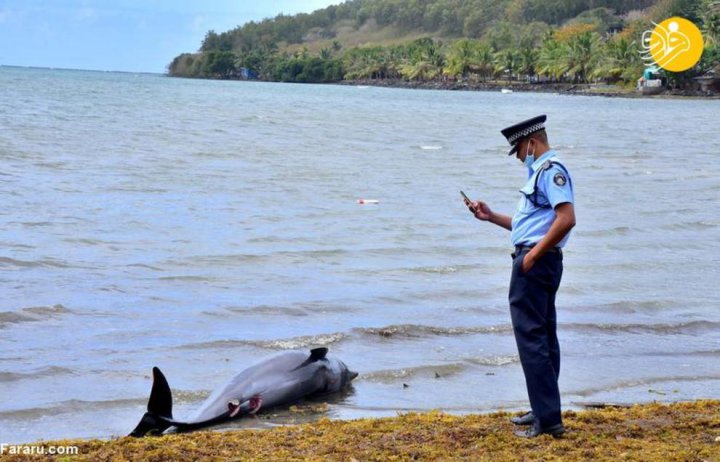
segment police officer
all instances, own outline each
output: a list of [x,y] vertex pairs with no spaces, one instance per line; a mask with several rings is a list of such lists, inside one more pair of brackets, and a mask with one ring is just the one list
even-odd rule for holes
[[555,300],[563,269],[562,251],[575,224],[573,185],[569,172],[550,147],[545,129],[546,115],[541,115],[506,128],[501,131],[512,147],[508,155],[515,154],[528,170],[528,180],[520,191],[521,195],[514,217],[492,211],[488,205],[481,201],[465,202],[477,219],[490,222],[511,231],[511,241],[515,247],[509,293],[510,312],[516,341],[525,379],[532,411],[511,420],[518,425],[528,425],[528,430],[515,432],[520,437],[535,437],[541,434],[548,434],[557,437],[564,433],[558,380],[560,368],[560,351],[556,330],[557,326]]

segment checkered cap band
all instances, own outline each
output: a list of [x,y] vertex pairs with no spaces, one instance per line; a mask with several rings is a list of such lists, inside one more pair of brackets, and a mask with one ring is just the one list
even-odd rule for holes
[[544,126],[544,122],[539,123],[529,127],[514,134],[508,138],[509,144],[514,144],[518,140],[533,133],[541,130],[545,128]]

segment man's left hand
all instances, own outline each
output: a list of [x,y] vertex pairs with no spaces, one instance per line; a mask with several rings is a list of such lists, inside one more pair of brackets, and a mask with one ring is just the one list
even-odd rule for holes
[[523,273],[525,273],[529,272],[536,262],[536,260],[532,252],[532,251],[526,254],[523,258],[522,265],[522,269]]

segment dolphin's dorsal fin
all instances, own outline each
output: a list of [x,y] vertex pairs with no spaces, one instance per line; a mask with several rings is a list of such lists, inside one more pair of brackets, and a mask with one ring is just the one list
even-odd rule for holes
[[297,370],[302,368],[316,361],[325,359],[326,355],[329,349],[325,347],[317,348],[311,350],[310,355],[305,361],[292,370]]
[[170,388],[165,377],[158,367],[153,367],[153,384],[147,408],[148,412],[160,416],[172,419],[172,397]]
[[325,358],[328,351],[328,348],[324,347],[319,347],[321,348],[316,348],[311,350],[311,354],[309,360],[312,361],[316,361]]

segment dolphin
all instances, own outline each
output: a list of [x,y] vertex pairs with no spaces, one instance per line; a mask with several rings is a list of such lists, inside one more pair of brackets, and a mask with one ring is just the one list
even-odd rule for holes
[[135,437],[175,432],[186,432],[222,423],[246,415],[252,415],[263,409],[286,405],[312,395],[339,391],[357,377],[358,373],[352,371],[339,359],[327,355],[328,348],[315,348],[308,353],[301,351],[289,351],[280,353],[265,359],[239,373],[224,386],[214,391],[188,421],[179,421],[174,419],[172,413],[172,395],[166,379],[158,367],[153,367],[153,383],[146,411],[136,427],[129,435]]

